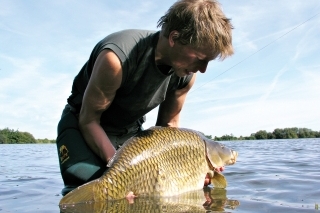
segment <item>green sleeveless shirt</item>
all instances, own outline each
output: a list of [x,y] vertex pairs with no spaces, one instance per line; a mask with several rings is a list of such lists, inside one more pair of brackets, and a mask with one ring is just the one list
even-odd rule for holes
[[190,82],[192,75],[184,77],[177,77],[174,73],[168,74],[162,73],[158,68],[155,62],[155,50],[159,36],[159,32],[140,30],[126,30],[114,33],[101,40],[94,48],[89,59],[82,68],[74,80],[72,88],[72,93],[68,100],[69,104],[78,111],[80,111],[82,98],[92,72],[94,64],[100,52],[105,49],[110,49],[120,58],[122,65],[123,75],[122,82],[110,107],[101,115],[101,126],[108,126],[114,128],[120,128],[129,127],[133,125],[147,113],[159,105],[165,98],[167,92],[183,88]]

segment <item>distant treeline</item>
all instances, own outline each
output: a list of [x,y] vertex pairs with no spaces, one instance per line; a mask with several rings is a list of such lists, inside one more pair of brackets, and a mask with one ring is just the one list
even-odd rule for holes
[[264,130],[261,130],[255,133],[253,133],[249,136],[241,136],[237,138],[231,134],[232,135],[224,135],[220,137],[215,136],[213,139],[211,135],[207,135],[205,136],[209,138],[217,141],[221,141],[242,140],[253,140],[274,139],[288,139],[309,138],[320,138],[320,131],[314,131],[310,129],[293,127],[294,128],[286,128],[282,129],[278,128],[276,129],[272,132],[268,132]]
[[[299,128],[296,127],[292,128],[276,129],[272,132],[268,132],[264,130],[261,130],[255,133],[253,133],[249,136],[241,136],[237,138],[233,134],[229,135],[224,135],[220,137],[215,136],[214,138],[210,135],[206,135],[206,137],[219,141],[243,140],[250,140],[273,139],[286,139],[309,138],[320,138],[320,131],[314,131],[310,129],[304,128]],[[11,144],[44,143],[54,143],[57,141],[44,138],[46,139],[35,139],[33,135],[27,132],[20,132],[20,131],[7,128],[0,130],[0,144]]]
[[0,144],[20,144],[39,143],[55,143],[55,140],[50,140],[46,138],[44,139],[35,139],[33,135],[27,132],[20,132],[20,131],[7,128],[0,130]]

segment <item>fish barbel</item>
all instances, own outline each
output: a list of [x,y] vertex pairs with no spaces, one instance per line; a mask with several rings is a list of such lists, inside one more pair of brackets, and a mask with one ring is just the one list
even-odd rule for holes
[[193,130],[180,128],[166,127],[154,127],[139,133],[135,136],[125,142],[108,164],[111,167],[99,178],[76,188],[61,199],[59,205],[72,204],[125,198],[129,191],[138,196],[171,196],[194,190],[203,188],[205,175],[209,174],[213,185],[218,188],[225,188],[227,183],[223,175],[214,169],[233,164],[234,164],[238,155],[237,152],[207,138],[201,133]]

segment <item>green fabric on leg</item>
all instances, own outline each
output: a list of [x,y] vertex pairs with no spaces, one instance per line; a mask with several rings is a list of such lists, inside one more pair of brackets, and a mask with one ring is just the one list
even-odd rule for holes
[[69,188],[76,187],[90,181],[100,177],[106,169],[106,165],[98,156],[93,153],[86,143],[77,125],[77,117],[71,112],[69,112],[64,115],[60,121],[58,126],[58,130],[59,134],[57,140],[57,146],[59,158],[60,169],[63,180],[66,187]]

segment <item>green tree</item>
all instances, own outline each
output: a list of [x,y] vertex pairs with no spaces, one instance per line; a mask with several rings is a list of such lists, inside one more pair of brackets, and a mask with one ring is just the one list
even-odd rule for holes
[[270,132],[267,133],[267,138],[270,139],[275,139],[276,138],[274,134]]
[[208,138],[208,139],[212,139],[212,135],[206,135],[204,136]]
[[38,139],[36,140],[38,144],[39,143],[54,143],[57,141],[55,140],[51,140],[46,138],[44,139]]
[[2,134],[2,139],[3,137],[6,141],[6,143],[13,143],[14,140],[15,142],[18,138],[17,137],[16,131],[13,130],[8,128],[7,128],[0,130],[0,132],[1,136]]
[[227,141],[236,140],[238,139],[232,135],[234,134],[229,135],[225,134],[227,135],[223,135],[220,139],[223,141]]
[[254,136],[255,136],[255,138],[259,140],[262,139],[268,139],[268,134],[265,130],[261,130],[257,132],[256,132]]
[[255,140],[256,139],[254,135],[254,134],[249,135],[251,136],[245,136],[244,139],[247,140]]
[[19,137],[19,142],[26,143],[36,143],[36,140],[33,135],[27,132],[20,132]]
[[31,134],[27,132],[19,132],[18,130],[8,129],[10,128],[7,128],[0,130],[1,139],[3,142],[1,143],[35,143],[36,141],[32,134]]
[[256,140],[256,138],[255,133],[253,133],[247,138],[250,140]]
[[298,138],[298,128],[294,127],[295,128],[286,128],[283,130],[283,134],[286,139],[291,139]]
[[285,139],[285,137],[284,133],[282,129],[276,128],[273,132],[274,137],[275,135],[275,139]]
[[5,135],[0,132],[0,144],[4,144],[8,143],[8,139],[6,135]]
[[298,137],[301,138],[313,138],[317,137],[318,133],[314,131],[310,130],[312,129],[303,128],[299,128],[298,133]]

